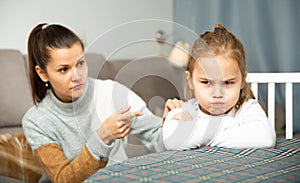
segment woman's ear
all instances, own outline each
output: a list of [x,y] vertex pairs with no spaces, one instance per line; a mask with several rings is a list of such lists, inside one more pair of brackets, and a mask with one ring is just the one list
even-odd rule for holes
[[40,66],[35,66],[35,70],[43,82],[48,82],[48,77],[46,72],[44,71],[46,70],[41,69]]
[[188,85],[190,89],[194,89],[194,87],[192,81],[192,77],[189,71],[185,71],[186,77],[188,84]]

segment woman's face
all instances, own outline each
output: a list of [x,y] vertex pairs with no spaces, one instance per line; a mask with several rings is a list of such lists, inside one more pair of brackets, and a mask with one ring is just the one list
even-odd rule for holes
[[225,114],[235,106],[239,98],[240,92],[244,85],[242,75],[238,65],[237,61],[223,56],[219,56],[217,57],[209,57],[199,58],[195,64],[192,76],[187,71],[187,76],[189,83],[190,87],[194,90],[195,97],[199,104],[202,111],[207,114],[214,115],[218,115]]
[[36,70],[39,75],[44,82],[48,81],[51,85],[54,92],[58,99],[64,102],[68,103],[73,101],[83,95],[86,86],[87,74],[88,69],[87,64],[85,60],[83,48],[79,42],[75,44],[70,48],[54,49],[50,49],[50,60],[46,67],[46,72],[36,65]]

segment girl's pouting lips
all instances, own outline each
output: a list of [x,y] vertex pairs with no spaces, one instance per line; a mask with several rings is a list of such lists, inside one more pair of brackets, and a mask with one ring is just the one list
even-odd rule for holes
[[223,102],[214,102],[210,104],[214,107],[222,107],[226,104]]

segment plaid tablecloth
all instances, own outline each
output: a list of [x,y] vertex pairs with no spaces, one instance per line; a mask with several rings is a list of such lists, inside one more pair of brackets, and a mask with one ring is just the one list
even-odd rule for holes
[[198,149],[183,151],[169,151],[151,154],[130,159],[118,164],[112,165],[100,170],[85,181],[86,182],[141,182],[194,182],[300,182],[300,139],[293,139],[289,140],[283,139],[278,139],[275,147],[267,149],[230,149],[206,146]]

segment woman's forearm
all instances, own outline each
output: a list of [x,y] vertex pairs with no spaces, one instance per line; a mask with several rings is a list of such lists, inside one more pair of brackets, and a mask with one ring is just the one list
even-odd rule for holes
[[61,183],[68,182],[81,182],[94,173],[99,169],[105,167],[108,161],[102,159],[98,160],[93,157],[85,145],[82,151],[73,161],[69,161],[65,156],[60,146],[56,144],[48,144],[38,148],[34,152],[36,157],[41,164],[48,176],[52,182],[57,182]]

